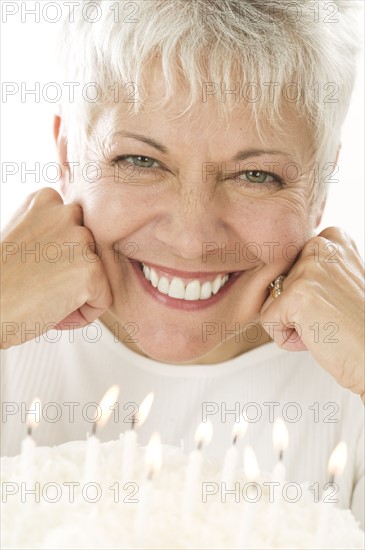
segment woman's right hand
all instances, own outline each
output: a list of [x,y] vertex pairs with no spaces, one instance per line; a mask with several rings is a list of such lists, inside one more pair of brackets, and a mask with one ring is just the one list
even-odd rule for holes
[[93,322],[109,308],[112,302],[112,292],[101,259],[97,254],[94,237],[90,230],[83,225],[83,216],[82,207],[77,204],[64,204],[58,192],[51,188],[44,188],[29,196],[3,231],[1,247],[1,348],[5,349],[32,339],[53,328],[67,329],[80,328]]

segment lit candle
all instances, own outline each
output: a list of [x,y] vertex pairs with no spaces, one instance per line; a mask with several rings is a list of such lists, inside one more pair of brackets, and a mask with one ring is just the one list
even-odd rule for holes
[[286,472],[283,462],[284,451],[287,449],[289,437],[287,428],[282,418],[277,418],[274,423],[273,434],[273,441],[275,450],[278,452],[279,461],[275,466],[273,470],[273,480],[282,483],[285,481]]
[[232,434],[232,442],[231,446],[227,449],[224,461],[223,469],[222,474],[222,480],[227,486],[232,483],[237,468],[238,458],[238,452],[236,444],[238,439],[244,436],[247,430],[247,423],[245,419],[241,417],[240,421],[235,423],[233,427]]
[[273,542],[276,536],[277,531],[280,529],[280,518],[282,507],[282,485],[286,479],[286,470],[283,462],[284,452],[288,448],[289,437],[287,428],[282,418],[277,418],[274,423],[273,432],[273,441],[274,447],[278,454],[278,463],[274,466],[272,474],[272,481],[281,483],[278,487],[276,484],[273,488],[274,501],[269,503],[271,504],[269,517],[271,537]]
[[119,436],[123,439],[124,448],[123,446],[123,455],[122,478],[123,484],[133,480],[137,446],[137,433],[135,428],[141,426],[147,418],[151,408],[154,398],[154,393],[149,393],[142,402],[136,412],[133,416],[132,421],[131,428]]
[[195,436],[195,440],[197,448],[190,453],[187,466],[185,483],[182,502],[182,516],[184,520],[190,518],[193,513],[196,503],[197,497],[199,493],[199,486],[203,457],[202,450],[211,440],[213,432],[213,428],[211,423],[209,420],[206,422],[201,422],[196,431]]
[[32,436],[34,430],[38,425],[40,421],[41,405],[40,399],[36,398],[32,402],[26,418],[27,434],[23,440],[21,446],[22,477],[29,482],[32,482],[34,477],[34,451],[36,444]]
[[[331,506],[331,502],[326,502],[326,498],[330,496],[333,491],[333,486],[330,486],[324,490],[320,503],[320,509],[318,521],[317,536],[317,540],[316,547],[321,548],[325,548],[326,538],[329,527],[329,517]],[[329,485],[334,483],[335,476],[340,476],[344,470],[347,460],[347,447],[346,443],[342,441],[336,446],[331,455],[328,463]]]
[[146,470],[146,477],[145,481],[140,488],[138,497],[139,503],[135,524],[135,532],[136,546],[140,547],[144,546],[145,541],[148,540],[148,536],[151,528],[151,524],[149,511],[153,505],[153,481],[161,468],[162,460],[162,451],[159,433],[155,433],[152,435],[146,450],[145,458]]
[[[239,549],[245,548],[246,549],[251,548],[250,543],[250,537],[253,530],[253,525],[255,516],[257,513],[255,506],[256,502],[250,502],[257,497],[257,491],[253,486],[247,487],[247,501],[244,502],[242,518],[236,544],[236,548]],[[244,452],[244,471],[246,479],[250,483],[258,483],[260,472],[255,454],[251,446],[246,445]]]
[[97,429],[99,430],[107,423],[112,411],[112,407],[115,403],[119,394],[119,386],[113,385],[104,395],[100,403],[101,414],[100,418],[96,421],[97,413],[95,415],[95,419],[92,426],[92,433],[87,435],[87,440],[85,461],[84,478],[85,483],[92,481],[96,482],[98,479],[98,469],[99,459],[100,441],[96,434]]

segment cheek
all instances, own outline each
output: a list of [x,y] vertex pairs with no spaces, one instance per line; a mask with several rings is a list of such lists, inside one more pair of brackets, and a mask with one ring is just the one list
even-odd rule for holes
[[304,201],[298,200],[295,204],[292,200],[276,198],[278,199],[251,200],[244,206],[236,207],[231,209],[230,224],[241,243],[244,243],[242,251],[246,259],[253,262],[255,257],[264,263],[271,263],[284,260],[290,262],[294,259],[311,235],[311,229],[308,212],[304,205]]
[[84,225],[88,227],[93,233],[95,240],[99,243],[111,243],[122,240],[138,230],[147,224],[152,214],[150,206],[150,198],[145,194],[141,188],[137,192],[130,187],[103,182],[103,186],[99,186],[94,189],[84,193],[80,200],[84,213]]

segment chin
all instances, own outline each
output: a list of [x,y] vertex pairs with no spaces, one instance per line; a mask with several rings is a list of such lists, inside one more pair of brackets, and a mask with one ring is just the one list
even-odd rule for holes
[[145,336],[141,333],[139,335],[139,341],[137,345],[142,352],[150,358],[157,361],[169,363],[175,363],[196,362],[214,348],[219,343],[212,340],[203,344],[201,334],[196,334],[192,336],[188,337],[184,334],[173,334],[175,335],[162,334],[160,330],[158,333],[153,335],[149,334]]

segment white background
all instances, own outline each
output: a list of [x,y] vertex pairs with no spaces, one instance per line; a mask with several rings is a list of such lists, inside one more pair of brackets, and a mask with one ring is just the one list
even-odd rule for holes
[[[2,101],[2,140],[1,227],[5,225],[18,205],[27,194],[45,185],[58,188],[58,184],[45,183],[41,176],[38,182],[35,176],[28,175],[25,182],[21,182],[21,173],[4,181],[4,163],[13,162],[18,165],[24,161],[28,168],[39,162],[41,168],[50,162],[57,162],[52,130],[53,116],[57,105],[43,100],[37,104],[32,96],[28,96],[26,103],[21,101],[20,93]],[[341,226],[353,237],[362,255],[364,255],[364,151],[363,66],[364,60],[362,43],[362,53],[359,57],[357,80],[349,112],[343,128],[342,145],[339,161],[338,183],[332,182],[323,219],[318,232],[328,226]],[[46,22],[42,16],[39,23],[35,22],[35,16],[25,15],[25,24],[21,19],[21,4],[26,4],[28,10],[36,2],[28,1],[7,3],[20,6],[17,15],[9,16],[6,24],[2,16],[2,37],[1,42],[2,82],[26,83],[28,88],[34,87],[34,82],[40,82],[41,89],[48,81],[60,81],[54,59],[55,36],[59,24]],[[56,13],[49,9],[49,19],[55,18]],[[3,9],[6,2],[1,1]],[[55,175],[51,170],[49,177]]]

